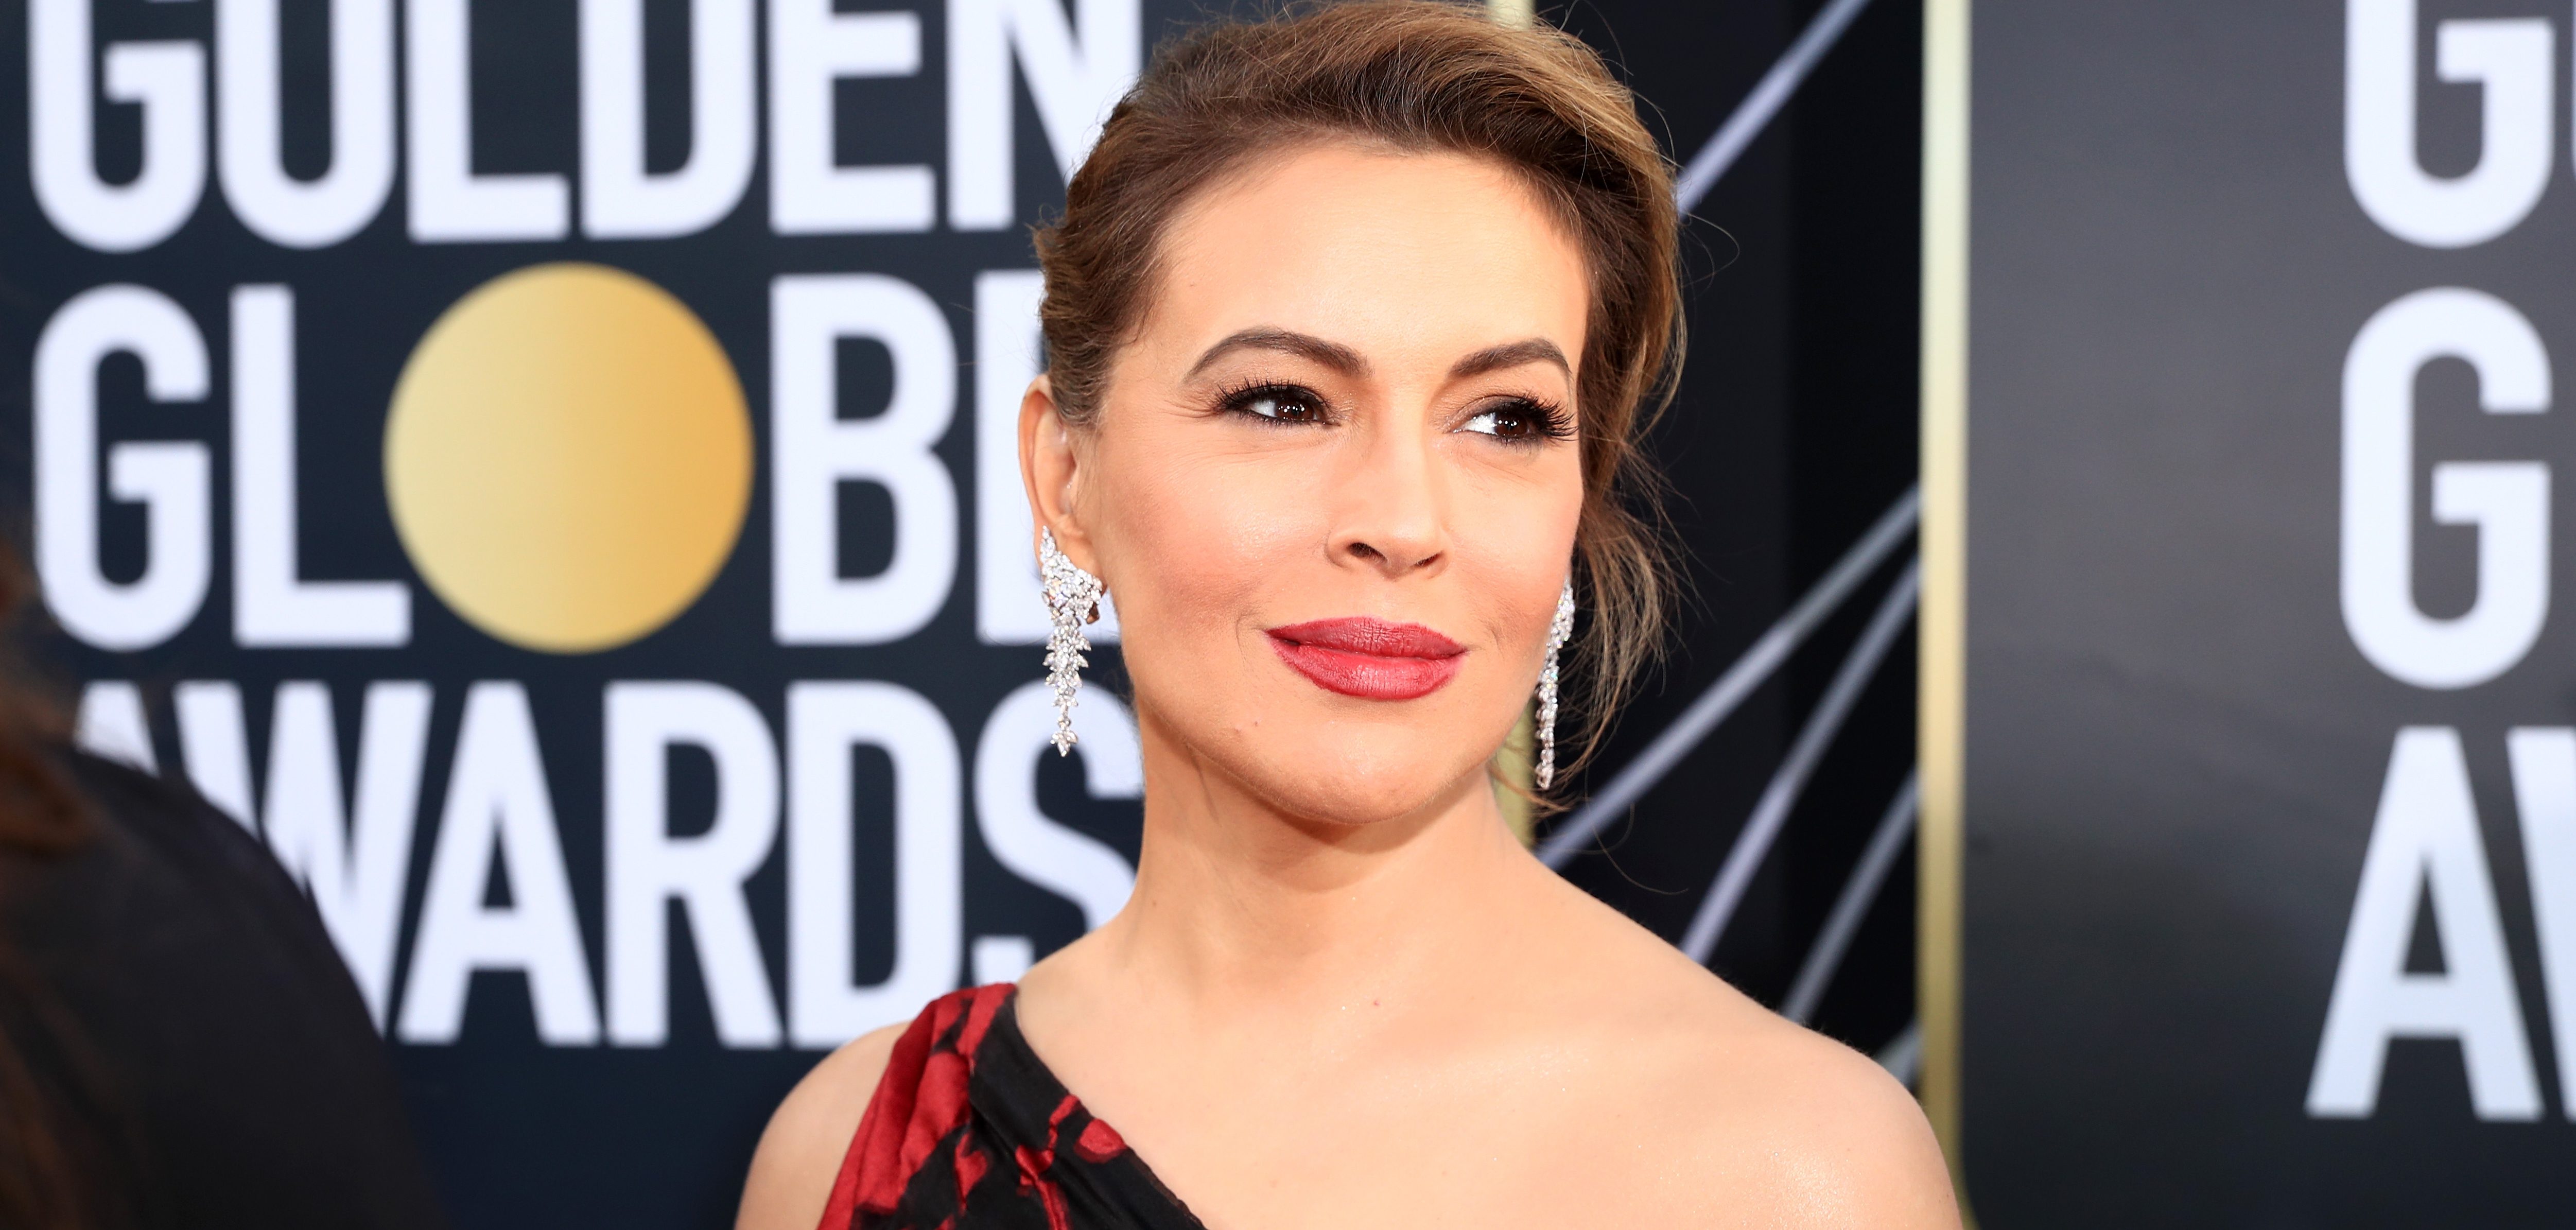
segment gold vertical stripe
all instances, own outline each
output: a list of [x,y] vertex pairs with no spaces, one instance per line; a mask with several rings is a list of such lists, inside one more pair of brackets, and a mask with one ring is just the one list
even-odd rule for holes
[[1489,0],[1489,10],[1494,19],[1502,24],[1518,27],[1525,27],[1533,24],[1535,17],[1535,0]]
[[1925,0],[1921,333],[1922,594],[1920,616],[1918,752],[1922,787],[1919,859],[1918,995],[1923,1047],[1920,1090],[1928,1116],[1945,1149],[1965,1216],[1968,1202],[1961,1159],[1961,1021],[1964,717],[1964,671],[1969,272],[1970,0]]

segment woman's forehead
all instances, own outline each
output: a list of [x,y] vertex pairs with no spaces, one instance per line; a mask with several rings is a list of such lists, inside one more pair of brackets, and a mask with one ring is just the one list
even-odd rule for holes
[[1321,338],[1365,352],[1423,351],[1445,365],[1458,353],[1538,337],[1573,355],[1580,354],[1589,288],[1582,252],[1541,198],[1510,170],[1489,160],[1447,152],[1417,153],[1322,142],[1280,151],[1215,185],[1174,217],[1158,265],[1159,279],[1137,340],[1172,353],[1158,356],[1190,364],[1219,340],[1247,329],[1272,328]]

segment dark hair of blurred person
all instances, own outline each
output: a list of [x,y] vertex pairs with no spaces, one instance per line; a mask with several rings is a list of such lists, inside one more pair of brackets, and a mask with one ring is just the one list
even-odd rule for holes
[[[0,641],[0,1226],[15,1230],[116,1230],[170,1227],[433,1227],[441,1220],[403,1118],[392,1072],[358,993],[308,900],[251,835],[187,790],[71,749],[58,710],[24,668],[12,641]],[[13,551],[0,545],[0,625],[10,624],[29,587]]]

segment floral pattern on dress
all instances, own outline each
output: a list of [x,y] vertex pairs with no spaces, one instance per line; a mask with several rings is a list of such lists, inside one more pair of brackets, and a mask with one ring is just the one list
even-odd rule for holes
[[1018,1032],[1009,983],[957,991],[927,1006],[897,1042],[839,1172],[819,1230],[1204,1230],[1107,1122],[1094,1118],[1039,1060]]

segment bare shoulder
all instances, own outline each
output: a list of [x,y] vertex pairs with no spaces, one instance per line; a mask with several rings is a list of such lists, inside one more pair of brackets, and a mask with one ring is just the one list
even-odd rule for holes
[[907,1025],[898,1023],[868,1033],[836,1049],[803,1078],[773,1114],[761,1138],[749,1172],[737,1217],[737,1230],[812,1230],[819,1222],[842,1161],[896,1043]]
[[1702,1174],[1729,1180],[1717,1188],[1759,1197],[1763,1224],[1790,1227],[1854,1227],[1955,1230],[1960,1224],[1945,1162],[1922,1110],[1909,1092],[1873,1060],[1842,1044],[1765,1012],[1765,1026],[1713,1031],[1698,1061],[1677,1065],[1674,1083],[1726,1113],[1675,1126],[1674,1140],[1688,1142],[1685,1155]]
[[1604,905],[1568,936],[1582,951],[1580,1000],[1596,1006],[1594,1037],[1605,1091],[1615,1091],[1616,1105],[1601,1108],[1624,1125],[1628,1139],[1660,1142],[1624,1159],[1603,1156],[1602,1163],[1643,1166],[1634,1191],[1655,1190],[1667,1210],[1703,1203],[1708,1224],[1904,1230],[1955,1230],[1960,1225],[1943,1157],[1919,1106],[1904,1087],[1869,1057],[1777,1015]]

